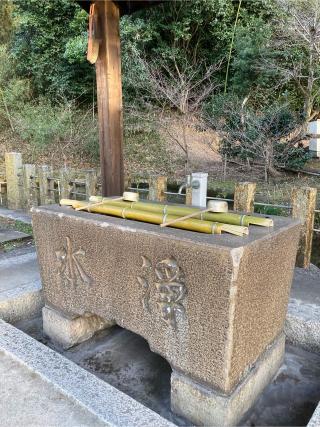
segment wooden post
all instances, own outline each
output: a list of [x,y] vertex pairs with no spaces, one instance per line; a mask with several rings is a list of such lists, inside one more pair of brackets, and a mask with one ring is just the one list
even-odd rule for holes
[[166,200],[166,196],[165,191],[167,191],[167,177],[163,176],[160,176],[149,179],[149,194],[148,196],[149,200],[153,200],[161,202],[163,202]]
[[64,168],[60,170],[59,178],[59,182],[60,198],[67,198],[67,199],[71,197],[71,184],[70,186],[71,176],[70,171],[67,169]]
[[53,190],[54,190],[54,181],[48,178],[52,178],[53,172],[53,168],[50,166],[46,165],[42,165],[37,168],[38,177],[39,181],[39,192],[40,204],[43,205],[55,203],[55,194]]
[[298,267],[307,268],[310,266],[313,236],[314,218],[315,214],[316,204],[317,189],[307,187],[305,188],[297,188],[292,190],[292,216],[294,219],[298,219],[303,223],[301,234],[296,264]]
[[29,210],[32,206],[36,206],[37,205],[36,201],[37,197],[36,198],[37,193],[34,187],[36,181],[35,177],[36,173],[36,166],[33,164],[24,164],[22,174],[23,174],[22,179],[23,177],[22,183],[23,181],[23,199],[24,207]]
[[186,189],[186,193],[185,204],[188,205],[192,205],[192,189],[191,187],[187,187]]
[[120,47],[119,22],[120,17],[119,6],[114,2],[110,0],[102,0],[96,2],[100,43],[99,54],[96,64],[97,94],[99,123],[100,159],[101,165],[102,195],[107,196],[122,195],[124,188],[123,166],[122,103],[121,70]]
[[21,180],[20,177],[22,173],[22,157],[21,153],[12,152],[10,153],[5,153],[5,168],[6,172],[7,192],[7,203],[9,209],[22,209],[23,205],[21,198],[21,193],[20,184]]
[[249,213],[254,213],[254,202],[256,187],[256,183],[243,182],[236,184],[234,194],[234,210],[237,211]]
[[97,174],[96,170],[92,169],[91,170],[87,170],[85,174],[85,181],[86,195],[86,199],[88,200],[90,196],[95,196],[97,193]]

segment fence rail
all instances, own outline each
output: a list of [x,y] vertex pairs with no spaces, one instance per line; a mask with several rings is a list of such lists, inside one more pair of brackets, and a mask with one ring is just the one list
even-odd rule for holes
[[[5,153],[5,176],[0,181],[0,205],[5,205],[11,209],[29,209],[34,206],[55,203],[61,198],[70,198],[88,200],[90,196],[101,194],[101,185],[99,181],[99,169],[91,169],[76,171],[66,168],[55,170],[50,166],[46,165],[38,166],[31,164],[23,164],[21,153]],[[314,228],[314,221],[315,215],[320,213],[320,209],[316,209],[316,200],[317,190],[313,188],[293,188],[290,204],[274,204],[255,201],[256,183],[243,182],[235,185],[233,198],[226,198],[207,196],[207,200],[222,200],[233,203],[234,210],[250,213],[254,212],[255,207],[269,207],[287,210],[293,218],[300,220],[303,224],[297,263],[299,267],[307,268],[310,264],[312,245],[313,233],[320,233],[320,229]],[[174,197],[176,202],[183,200],[187,204],[191,204],[192,196],[192,189],[188,188],[181,195],[177,192],[168,190],[167,177],[161,176],[151,176],[145,179],[125,178],[126,188],[146,195],[149,200],[165,201]],[[144,188],[139,187],[143,184]]]

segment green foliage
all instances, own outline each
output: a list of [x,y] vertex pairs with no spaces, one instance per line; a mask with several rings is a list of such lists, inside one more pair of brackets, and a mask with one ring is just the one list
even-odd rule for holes
[[178,161],[173,154],[168,151],[167,146],[161,136],[150,124],[149,120],[141,116],[138,122],[136,118],[127,113],[124,128],[124,153],[128,169],[127,173],[133,173],[140,169],[141,175],[145,172],[150,173],[150,172],[157,173],[173,174],[178,166]]
[[184,1],[173,0],[152,8],[146,9],[136,14],[122,18],[121,26],[122,48],[122,56],[124,75],[124,88],[134,88],[136,79],[141,81],[145,80],[145,86],[149,85],[137,57],[141,56],[148,61],[166,61],[173,64],[172,58],[180,65],[187,63],[197,64],[202,62],[204,67],[215,63],[225,57],[227,46],[230,40],[234,10],[234,6],[231,0],[204,0]]
[[3,44],[8,42],[9,41],[11,36],[14,29],[13,9],[13,5],[11,0],[1,0],[0,3],[0,23],[1,21],[0,30],[0,44]]
[[[216,85],[214,98],[202,106],[211,128],[229,133],[222,143],[222,153],[244,159],[265,160],[267,154],[264,146],[272,139],[272,158],[276,165],[301,168],[308,157],[302,147],[281,142],[300,121],[299,115],[279,107],[279,104],[290,104],[291,110],[301,112],[305,102],[296,84],[290,79],[281,84],[278,70],[262,68],[260,58],[275,60],[281,65],[303,64],[302,74],[308,75],[308,53],[304,45],[286,43],[285,48],[276,45],[278,9],[276,0],[243,0],[234,41],[227,96],[222,94],[226,71],[226,59],[229,49],[239,0],[172,0],[128,16],[122,16],[120,24],[124,103],[141,108],[142,104],[155,116],[160,103],[159,96],[155,96],[145,63],[151,64],[155,70],[167,67],[167,73],[163,78],[169,80],[180,69],[186,71],[185,63],[198,70],[194,83],[201,78],[212,64],[222,63],[213,80]],[[95,69],[86,60],[88,15],[72,0],[0,0],[0,17],[2,24],[0,31],[0,129],[9,127],[25,141],[40,150],[54,143],[66,147],[70,144],[78,144],[80,153],[95,159],[99,156],[96,118],[92,118],[92,102],[95,96]],[[129,123],[125,125],[125,143],[126,157],[132,165],[143,163],[149,168],[157,164],[158,170],[174,170],[175,164],[156,131],[145,126],[138,131]],[[317,94],[314,105],[320,105],[319,82],[313,92]],[[171,87],[179,87],[172,78]],[[246,127],[241,126],[244,113]],[[255,148],[249,145],[249,141],[254,141]],[[245,109],[241,103],[247,98]]]
[[[309,159],[310,161],[311,155],[303,146],[299,145],[295,145],[281,144],[277,144],[275,147],[275,159],[276,163],[281,164],[288,168],[298,170],[303,168]],[[285,161],[282,160],[285,159]]]
[[5,129],[12,126],[12,112],[19,109],[20,106],[30,98],[30,86],[28,80],[18,78],[15,74],[14,68],[14,63],[11,58],[5,45],[0,45],[0,129]]
[[33,230],[32,225],[19,220],[16,220],[13,225],[12,228],[16,230],[32,236],[33,234]]
[[260,214],[267,215],[284,216],[288,216],[288,211],[289,210],[271,206],[259,205],[257,206],[255,206],[255,212]]
[[[172,64],[174,59],[180,65],[186,63],[203,64],[203,71],[209,66],[225,59],[230,45],[238,3],[232,0],[173,0],[157,6],[145,9],[135,14],[122,17],[120,27],[122,47],[123,90],[126,102],[137,102],[142,93],[148,93],[148,79],[139,59],[142,58],[148,61],[166,61]],[[71,99],[80,96],[90,102],[92,98],[94,79],[94,68],[87,63],[85,55],[87,44],[87,15],[74,1],[62,0],[43,2],[36,0],[15,0],[15,16],[18,23],[11,46],[11,51],[17,60],[17,71],[19,76],[30,78],[36,95],[44,95],[54,99],[60,94]],[[240,96],[245,95],[257,88],[266,89],[269,79],[257,71],[255,66],[262,49],[266,49],[272,32],[271,22],[275,14],[274,0],[251,0],[242,2],[241,10],[233,55],[229,89]],[[225,61],[217,77],[222,86],[225,76]]]
[[230,96],[228,97],[219,97],[206,106],[205,113],[210,126],[222,131],[224,136],[221,142],[220,149],[221,154],[229,158],[237,158],[247,162],[249,160],[264,164],[267,170],[273,170],[274,166],[296,168],[302,168],[309,158],[309,155],[302,146],[299,145],[291,139],[290,135],[300,122],[300,118],[289,109],[287,105],[272,104],[257,110],[256,108],[244,106],[240,99]]
[[49,96],[53,99],[62,94],[71,98],[77,96],[87,97],[92,93],[93,69],[85,60],[85,44],[79,42],[79,37],[86,33],[87,21],[87,15],[74,2],[67,0],[44,1],[32,0],[15,0],[15,15],[19,24],[12,41],[11,48],[12,55],[16,60],[16,69],[19,76],[30,77],[35,94]]
[[[260,17],[256,18],[254,17],[239,27],[236,35],[235,44],[235,53],[232,68],[233,72],[231,81],[232,85],[232,90],[240,96],[246,96],[255,90],[255,96],[259,95],[257,88],[264,94],[268,87],[272,87],[270,76],[266,73],[258,69],[258,64],[261,57],[267,53],[272,31],[271,26]],[[263,87],[264,92],[261,91]]]
[[43,149],[50,144],[60,146],[62,150],[71,144],[76,146],[79,151],[79,155],[86,154],[93,158],[97,155],[95,149],[98,140],[97,129],[97,119],[92,117],[92,110],[87,110],[79,109],[74,102],[62,99],[52,103],[45,98],[41,98],[35,102],[29,102],[24,105],[14,114],[13,118],[15,130],[21,139],[32,145],[39,150]]

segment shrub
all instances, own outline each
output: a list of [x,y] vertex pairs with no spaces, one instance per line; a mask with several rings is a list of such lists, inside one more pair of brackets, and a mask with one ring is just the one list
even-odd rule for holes
[[244,102],[230,96],[224,99],[221,97],[207,105],[205,112],[206,117],[211,126],[221,131],[222,137],[222,141],[220,147],[220,151],[223,156],[250,161],[263,165],[265,169],[265,178],[267,179],[269,174],[273,176],[277,175],[276,167],[288,167],[301,168],[309,158],[308,153],[299,145],[299,141],[295,137],[295,130],[301,126],[301,121],[300,117],[289,109],[287,105],[274,104],[258,110],[252,107],[246,107]]
[[42,98],[37,102],[27,103],[18,111],[13,115],[15,130],[22,139],[40,150],[45,148],[50,144],[59,144],[64,149],[71,145],[76,146],[79,151],[79,154],[83,153],[88,155],[93,159],[97,158],[98,135],[97,134],[97,119],[93,118],[91,110],[82,110],[76,106],[75,102],[63,100],[60,103],[52,104],[47,100]]

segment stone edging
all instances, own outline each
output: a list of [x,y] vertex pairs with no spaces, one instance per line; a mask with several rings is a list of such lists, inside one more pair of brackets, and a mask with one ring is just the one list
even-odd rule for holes
[[0,350],[4,351],[57,388],[65,395],[84,407],[109,426],[125,426],[136,427],[141,426],[164,427],[174,427],[174,425],[157,414],[125,394],[86,371],[61,355],[43,345],[16,328],[0,320]]

